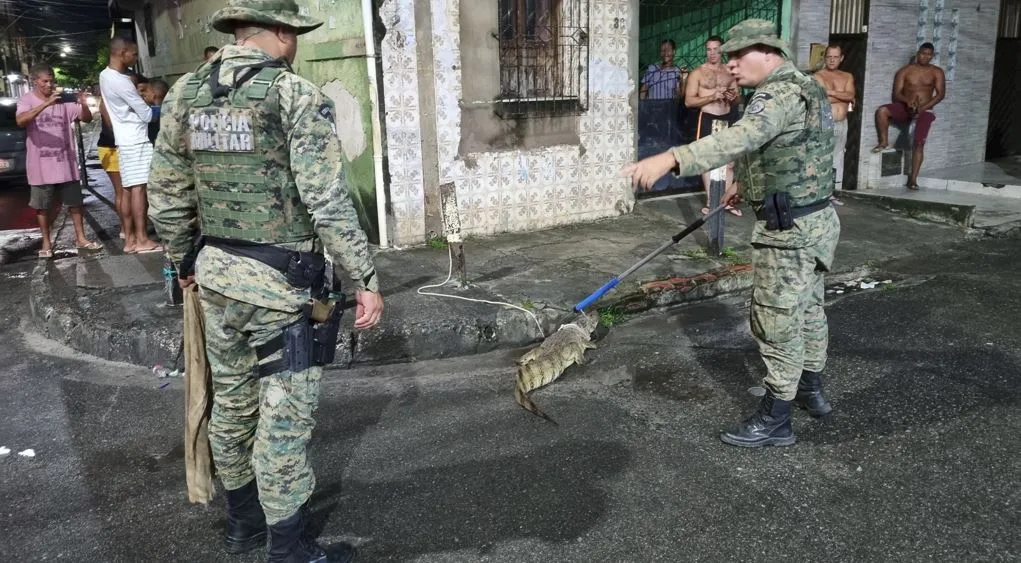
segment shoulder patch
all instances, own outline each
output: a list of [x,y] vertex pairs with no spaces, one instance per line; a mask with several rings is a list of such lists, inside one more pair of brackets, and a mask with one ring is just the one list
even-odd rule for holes
[[319,107],[318,111],[321,116],[326,119],[332,123],[334,122],[334,119],[330,105],[324,101]]
[[337,128],[333,114],[333,106],[329,101],[325,101],[318,107],[317,113],[328,122],[331,130],[336,137],[337,134]]
[[765,102],[771,100],[773,96],[766,92],[758,92],[752,96],[745,111],[746,114],[752,114],[752,115],[760,113],[765,109]]

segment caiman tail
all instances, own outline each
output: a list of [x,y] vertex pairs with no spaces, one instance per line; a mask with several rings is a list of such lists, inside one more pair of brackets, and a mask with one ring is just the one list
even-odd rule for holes
[[558,426],[557,422],[540,410],[530,398],[523,386],[520,367],[515,388],[515,396],[517,404],[529,412],[553,424]]

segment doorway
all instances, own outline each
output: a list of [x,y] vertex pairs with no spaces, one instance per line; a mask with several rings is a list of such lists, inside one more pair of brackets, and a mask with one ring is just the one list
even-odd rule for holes
[[853,110],[846,115],[848,124],[846,148],[844,155],[844,162],[842,184],[842,189],[847,190],[857,189],[858,173],[862,127],[872,124],[871,114],[866,115],[861,105],[864,89],[867,46],[867,34],[831,34],[830,39],[831,44],[840,46],[845,58],[840,69],[853,74],[856,92]]
[[866,69],[869,13],[869,0],[832,0],[830,18],[830,44],[839,45],[844,56],[840,69],[853,75],[855,87],[855,99],[847,116],[848,129],[841,186],[845,190],[857,190],[858,183],[862,128],[873,124],[872,114],[862,107],[862,101],[865,89],[865,73]]
[[996,44],[990,104],[990,112],[987,133],[986,160],[1014,156],[1021,154],[1021,83],[1021,21],[1021,0],[1003,0],[1001,4],[1000,19]]

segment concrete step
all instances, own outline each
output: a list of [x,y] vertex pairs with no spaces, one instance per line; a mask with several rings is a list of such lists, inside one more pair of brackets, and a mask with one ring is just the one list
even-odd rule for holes
[[918,190],[909,190],[904,187],[888,187],[866,190],[843,191],[838,194],[838,198],[849,198],[869,202],[888,209],[904,213],[915,218],[962,226],[968,228],[987,229],[1021,221],[1021,198],[1005,197],[987,194],[976,194],[955,190],[931,188],[921,182],[922,187]]

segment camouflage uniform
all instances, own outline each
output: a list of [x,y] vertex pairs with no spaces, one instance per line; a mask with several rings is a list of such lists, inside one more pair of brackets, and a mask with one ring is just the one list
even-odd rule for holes
[[[817,374],[825,368],[828,337],[824,309],[824,275],[832,266],[840,231],[839,219],[831,205],[795,219],[790,230],[769,230],[763,214],[764,199],[771,193],[786,192],[793,207],[816,208],[829,199],[834,187],[832,168],[833,122],[830,105],[822,86],[799,71],[788,59],[758,84],[741,119],[730,128],[688,145],[671,149],[682,176],[693,175],[735,161],[745,197],[756,211],[757,219],[752,237],[754,277],[750,325],[769,374],[763,380],[771,398],[789,402],[797,397],[803,373]],[[724,52],[733,53],[754,45],[767,45],[789,54],[787,44],[776,37],[774,24],[763,20],[748,20],[731,28]]]
[[[212,105],[208,76],[217,67],[219,83],[232,86],[240,67],[273,63],[262,49],[229,45],[195,71],[180,78],[164,99],[161,129],[155,145],[149,192],[150,216],[175,264],[192,248],[197,231],[320,254],[325,250],[351,277],[347,290],[379,290],[366,240],[350,199],[341,164],[341,149],[333,120],[333,104],[314,84],[285,68],[258,75]],[[229,493],[256,481],[265,520],[270,526],[297,513],[311,495],[316,482],[306,454],[319,396],[322,367],[315,367],[299,373],[283,372],[259,379],[252,376],[259,361],[255,349],[281,334],[282,328],[301,320],[300,308],[311,298],[309,290],[292,287],[281,272],[263,263],[207,245],[199,253],[194,267],[206,321],[206,343],[215,394],[210,430],[210,441],[218,473]],[[286,23],[301,34],[322,24],[300,15],[293,0],[232,1],[213,18],[218,30],[230,32],[231,19],[268,24]],[[281,357],[279,351],[261,361],[267,364]]]

